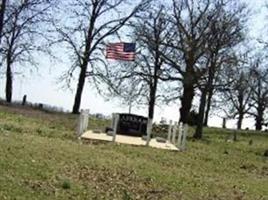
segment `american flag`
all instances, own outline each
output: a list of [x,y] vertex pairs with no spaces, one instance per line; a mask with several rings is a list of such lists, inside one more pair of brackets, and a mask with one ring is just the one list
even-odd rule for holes
[[109,59],[119,60],[128,61],[134,61],[135,59],[135,52],[136,44],[134,43],[125,43],[122,42],[118,43],[111,43],[107,45],[106,52],[106,58]]

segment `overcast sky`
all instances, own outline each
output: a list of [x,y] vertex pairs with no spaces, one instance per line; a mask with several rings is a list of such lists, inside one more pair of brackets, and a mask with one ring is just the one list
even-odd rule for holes
[[[57,84],[57,79],[67,67],[67,63],[54,65],[46,58],[43,57],[38,59],[40,66],[38,71],[34,71],[32,76],[28,73],[25,78],[16,76],[14,83],[14,92],[13,99],[17,100],[21,100],[24,94],[28,94],[28,101],[49,104],[61,107],[67,110],[71,110],[72,108],[75,93],[68,90],[64,91],[60,89],[60,85]],[[114,112],[128,112],[128,108],[123,106],[118,102],[114,100],[108,102],[98,95],[96,91],[87,84],[85,85],[81,107],[83,109],[90,109],[91,113],[102,113],[106,115],[109,115]],[[264,0],[245,0],[249,5],[253,12],[249,25],[250,31],[250,35],[252,38],[263,38],[267,30],[265,30],[266,21],[268,21],[264,7]],[[174,103],[174,105],[168,106],[163,105],[161,107],[156,107],[156,114],[155,118],[157,122],[163,117],[169,120],[179,120],[179,101]],[[222,121],[219,117],[212,116],[209,122],[209,125],[216,126],[221,126]],[[4,99],[5,80],[0,78],[0,97]],[[147,115],[147,108],[142,109],[133,111],[137,114]],[[252,120],[245,120],[244,127],[253,127],[253,123]],[[230,121],[227,125],[231,128],[235,127],[235,123]]]

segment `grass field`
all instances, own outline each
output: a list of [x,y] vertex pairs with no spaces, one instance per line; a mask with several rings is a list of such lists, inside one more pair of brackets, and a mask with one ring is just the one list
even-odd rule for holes
[[[176,199],[194,200],[203,199],[207,200],[212,199],[258,200],[259,199],[268,200],[268,159],[263,156],[264,151],[268,148],[268,135],[245,132],[238,132],[238,141],[233,143],[226,142],[226,137],[233,132],[219,129],[205,129],[205,139],[201,141],[189,140],[187,152],[174,152],[143,147],[138,147],[108,143],[78,142],[75,137],[76,116],[70,115],[45,113],[40,111],[11,108],[0,106],[0,200],[11,199],[95,199]],[[105,127],[110,122],[91,119],[88,125],[93,129]],[[253,144],[249,145],[251,139]]]

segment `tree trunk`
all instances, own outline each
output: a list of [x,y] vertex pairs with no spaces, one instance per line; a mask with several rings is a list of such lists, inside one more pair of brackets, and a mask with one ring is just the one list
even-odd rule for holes
[[210,111],[212,98],[213,94],[213,90],[209,90],[207,100],[206,110],[205,113],[204,126],[207,127],[208,125],[208,120]]
[[6,0],[2,0],[1,2],[0,15],[0,43],[1,45],[2,31],[3,31],[4,17],[6,6]]
[[[82,94],[85,83],[87,69],[90,56],[90,52],[92,41],[92,36],[95,24],[96,17],[97,16],[93,15],[90,20],[89,26],[87,34],[85,41],[86,46],[85,47],[82,64],[81,65],[80,67],[81,69],[78,82],[75,98],[75,99],[72,112],[74,114],[78,114],[79,112],[80,107],[81,103]],[[95,13],[96,8],[94,5],[93,9],[93,13]]]
[[183,84],[184,92],[183,90],[183,95],[181,99],[180,117],[180,122],[184,123],[182,124],[187,124],[188,122],[189,114],[192,106],[192,102],[194,97],[194,86],[191,84]]
[[84,62],[80,72],[78,83],[76,92],[75,99],[72,112],[74,114],[78,114],[79,112],[81,102],[82,94],[85,83],[87,67],[87,63]]
[[10,59],[7,59],[7,63],[6,78],[6,101],[9,103],[11,103],[12,99],[12,84],[13,80],[12,79],[12,72]]
[[149,102],[148,115],[149,119],[153,119],[154,115],[155,100],[156,96],[155,98],[156,94],[156,85],[155,85],[151,87],[150,92],[150,98]]
[[262,109],[258,109],[258,117],[257,115],[255,119],[256,121],[256,129],[257,131],[261,131],[262,130],[263,118],[263,113]]
[[188,63],[186,67],[186,71],[184,75],[183,84],[183,94],[181,98],[180,118],[180,122],[184,123],[182,124],[187,124],[188,122],[189,114],[192,106],[192,102],[194,97],[194,84],[196,81],[193,58],[192,58],[186,63]]
[[211,106],[211,102],[213,94],[214,88],[213,82],[215,78],[216,62],[215,58],[218,55],[212,54],[212,58],[213,57],[210,62],[208,78],[207,87],[207,92],[205,93],[208,93],[206,109],[205,113],[204,126],[208,127],[208,122],[209,114]]
[[244,113],[239,113],[237,125],[237,129],[240,130],[241,130],[242,126],[242,122],[244,117]]
[[262,129],[262,121],[258,116],[256,119],[256,129],[257,131],[261,131]]
[[239,88],[238,95],[238,116],[237,129],[240,130],[241,130],[242,126],[242,122],[244,117],[245,112],[244,109],[244,100],[245,98],[243,89]]
[[193,137],[196,139],[202,139],[203,131],[203,126],[204,118],[206,103],[207,89],[204,89],[200,92],[202,92],[200,102],[199,108],[198,119],[197,124],[196,131]]
[[159,60],[158,53],[155,60],[154,69],[154,74],[153,78],[152,83],[150,86],[150,91],[149,108],[148,115],[149,119],[153,119],[154,115],[154,110],[156,98],[157,87],[158,83],[158,73],[160,69],[159,63],[158,62]]

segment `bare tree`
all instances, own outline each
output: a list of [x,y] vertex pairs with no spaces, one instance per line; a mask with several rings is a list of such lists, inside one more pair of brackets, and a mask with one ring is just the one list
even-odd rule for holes
[[135,26],[135,30],[136,38],[140,45],[141,51],[140,57],[137,61],[138,68],[133,72],[138,74],[137,75],[141,76],[148,86],[148,115],[149,119],[153,119],[154,115],[154,109],[156,101],[159,82],[163,74],[164,60],[160,53],[165,53],[166,47],[162,45],[163,41],[166,37],[168,25],[167,21],[164,16],[165,16],[164,6],[159,8],[159,9],[151,11],[148,16],[143,16],[143,19]]
[[13,82],[15,70],[14,67],[19,66],[21,67],[26,65],[37,66],[34,57],[34,53],[41,50],[40,45],[41,41],[40,38],[44,36],[44,29],[41,28],[43,23],[46,21],[49,10],[52,6],[51,1],[43,0],[28,0],[26,1],[10,1],[6,7],[6,13],[7,19],[5,23],[4,29],[3,42],[1,52],[5,62],[6,68],[6,98],[7,102],[11,102],[12,100]]
[[256,129],[257,130],[262,130],[262,126],[264,125],[265,115],[265,111],[268,107],[268,70],[264,67],[261,65],[266,62],[261,58],[257,57],[257,59],[252,63],[251,72],[251,85],[252,93],[251,97],[250,102],[252,108],[249,112],[249,114],[253,116],[255,119],[256,125],[255,123]]
[[211,98],[219,91],[225,90],[225,89],[229,87],[232,81],[233,80],[229,80],[229,77],[225,77],[221,74],[226,72],[223,71],[229,70],[231,68],[236,66],[237,62],[235,55],[233,55],[231,50],[230,49],[230,54],[226,52],[225,51],[226,55],[222,54],[223,55],[215,54],[210,54],[211,57],[208,57],[207,64],[206,63],[207,68],[207,72],[203,75],[202,79],[199,81],[198,86],[200,92],[200,96],[198,116],[197,122],[196,131],[194,135],[194,138],[199,139],[201,139],[203,134],[203,126],[205,126],[204,121],[205,120],[206,108],[210,110],[211,102]]
[[119,30],[127,24],[131,18],[135,16],[136,13],[146,8],[150,0],[142,1],[135,6],[129,4],[127,0],[76,0],[72,1],[70,0],[62,3],[65,8],[68,8],[71,12],[68,18],[69,22],[55,23],[56,30],[59,35],[58,42],[64,43],[68,51],[72,53],[70,57],[73,64],[65,74],[60,78],[69,84],[75,74],[78,74],[78,81],[72,113],[79,113],[83,89],[85,84],[86,78],[92,78],[95,85],[98,78],[103,76],[103,68],[107,69],[107,64],[104,58],[103,51],[108,38],[112,39],[116,38]]
[[243,69],[238,69],[228,73],[229,79],[231,76],[232,82],[232,83],[229,87],[229,88],[224,90],[223,93],[223,105],[221,105],[227,109],[224,109],[224,110],[229,118],[233,118],[238,117],[237,125],[237,129],[241,130],[242,126],[242,123],[245,116],[249,112],[251,108],[250,101],[252,94],[252,89],[250,86],[251,75],[247,70]]

